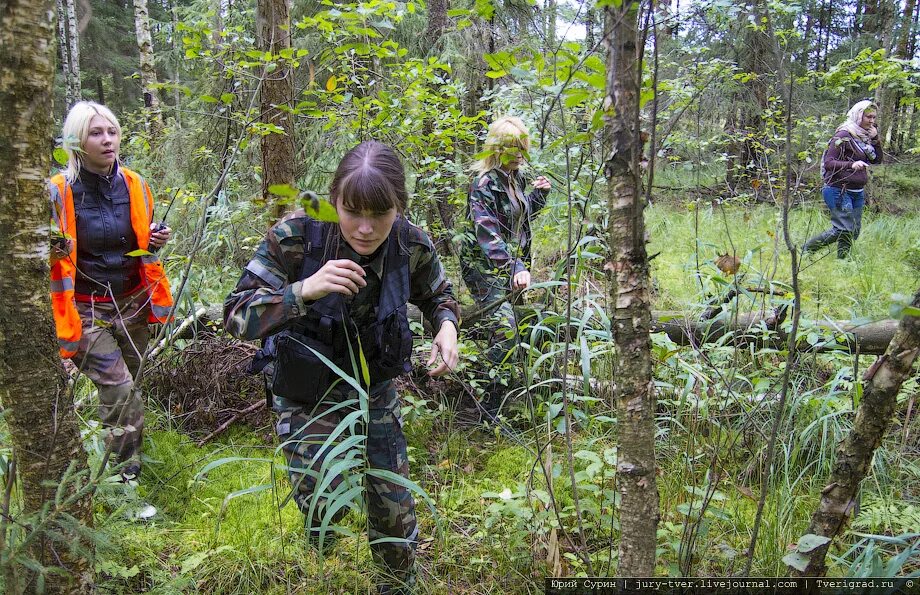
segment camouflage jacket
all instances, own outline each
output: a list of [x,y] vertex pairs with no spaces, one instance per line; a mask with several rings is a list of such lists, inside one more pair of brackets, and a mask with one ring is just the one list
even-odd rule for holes
[[[310,220],[301,209],[284,218],[271,228],[246,267],[236,287],[224,301],[224,326],[230,334],[241,339],[265,338],[284,329],[287,325],[308,312],[312,303],[301,298],[304,233]],[[424,231],[410,224],[409,242],[410,302],[418,306],[436,331],[445,320],[458,325],[459,308],[431,240]],[[335,254],[330,259],[347,258],[363,266],[367,272],[367,286],[347,301],[351,318],[360,327],[373,322],[379,298],[386,250],[381,249],[369,259],[359,255],[339,236]]]
[[524,189],[527,183],[519,169],[508,174],[500,169],[493,169],[475,179],[471,186],[468,199],[469,215],[476,243],[481,250],[472,250],[470,256],[476,259],[484,269],[495,269],[511,276],[530,267],[531,247],[531,220],[545,205],[548,191],[537,189],[525,196]]

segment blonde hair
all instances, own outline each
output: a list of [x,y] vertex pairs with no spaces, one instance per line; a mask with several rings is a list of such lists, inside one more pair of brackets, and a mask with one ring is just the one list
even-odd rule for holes
[[71,108],[64,122],[62,130],[62,138],[63,146],[68,156],[68,161],[64,174],[67,181],[72,183],[76,180],[83,165],[82,156],[82,148],[89,134],[91,120],[97,115],[104,117],[116,128],[120,140],[122,131],[117,118],[112,111],[103,105],[89,101],[79,101]]
[[484,146],[484,152],[489,153],[470,167],[477,175],[481,175],[493,169],[499,168],[502,164],[502,156],[506,149],[513,148],[527,153],[530,148],[529,130],[520,118],[513,116],[505,116],[499,118],[490,124]]

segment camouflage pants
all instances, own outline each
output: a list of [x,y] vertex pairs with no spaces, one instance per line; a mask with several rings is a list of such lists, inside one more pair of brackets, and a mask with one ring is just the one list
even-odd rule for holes
[[[301,407],[290,401],[275,396],[275,409],[280,414],[276,427],[289,467],[289,476],[297,505],[306,516],[308,537],[315,537],[325,516],[331,524],[340,521],[349,507],[336,508],[334,500],[363,478],[346,473],[333,474],[328,471],[334,464],[348,456],[347,452],[337,453],[335,461],[328,461],[331,449],[347,440],[354,434],[346,429],[321,453],[322,445],[335,431],[345,418],[357,410],[357,403],[341,403],[358,397],[355,392],[343,390],[331,393],[314,408]],[[410,491],[402,486],[369,474],[364,475],[369,540],[374,560],[390,576],[405,584],[414,583],[414,565],[418,534],[414,499]],[[369,405],[369,422],[366,431],[366,463],[369,468],[386,470],[407,478],[409,472],[406,442],[402,429],[401,402],[392,384],[386,383],[372,390]],[[364,423],[358,423],[354,432],[359,434],[365,432]],[[386,538],[395,538],[406,541],[374,542]]]
[[149,310],[148,297],[145,292],[107,303],[92,303],[76,302],[82,323],[82,334],[77,353],[71,359],[81,372],[91,379],[98,391],[99,416],[105,429],[113,430],[107,440],[113,454],[119,462],[140,458],[144,420],[143,402],[134,385],[134,377],[137,373],[141,357],[147,347],[149,336],[147,317]]
[[[489,347],[486,352],[487,360],[496,365],[505,363],[509,354],[516,344],[515,333],[517,322],[513,308],[510,301],[505,301],[477,324],[477,331],[488,338]],[[480,263],[471,259],[461,259],[462,276],[477,305],[482,307],[502,297],[507,297],[510,290],[510,281],[483,270]]]

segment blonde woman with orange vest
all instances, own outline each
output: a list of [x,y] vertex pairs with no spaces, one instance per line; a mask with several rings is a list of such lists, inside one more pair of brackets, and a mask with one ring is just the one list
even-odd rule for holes
[[142,177],[118,163],[121,128],[115,115],[103,105],[82,101],[72,107],[63,126],[64,147],[69,157],[66,170],[50,179],[54,221],[63,235],[51,244],[51,297],[61,356],[70,359],[98,388],[100,419],[108,431],[107,440],[125,481],[135,480],[140,472],[140,458],[144,418],[143,401],[133,382],[149,339],[148,323],[168,322],[173,302],[167,278],[155,252],[169,241],[171,229],[153,222],[153,195]]

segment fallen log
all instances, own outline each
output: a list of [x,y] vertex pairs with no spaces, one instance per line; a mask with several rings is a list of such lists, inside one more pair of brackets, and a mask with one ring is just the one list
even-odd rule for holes
[[[651,332],[665,332],[669,338],[679,345],[699,345],[716,342],[729,333],[733,333],[732,345],[740,346],[752,344],[780,349],[785,348],[787,336],[780,326],[785,317],[785,311],[782,307],[769,312],[740,313],[733,319],[727,319],[724,313],[707,320],[691,319],[686,313],[677,311],[654,311]],[[855,322],[848,320],[802,321],[800,350],[810,352],[847,351],[870,355],[880,355],[884,353],[898,326],[898,320],[886,319],[867,323]],[[461,329],[469,329],[501,304],[504,300],[497,300],[482,307],[474,305],[462,307]],[[514,307],[521,319],[546,313],[540,310],[539,305],[526,304]],[[212,307],[202,316],[197,314],[196,323],[220,322],[220,309]],[[807,344],[808,330],[811,326],[819,328],[823,339],[813,344]],[[430,333],[420,311],[416,306],[409,304],[409,318],[423,322]],[[572,339],[578,335],[578,328],[572,325],[568,330]],[[186,327],[178,336],[188,336],[190,328]],[[565,336],[561,326],[558,335],[561,341]],[[573,313],[573,320],[580,319],[581,313]],[[712,316],[708,311],[702,315]]]
[[[788,334],[778,325],[776,313],[740,313],[734,321],[722,317],[701,321],[688,318],[685,314],[672,312],[656,312],[651,332],[665,332],[671,340],[680,345],[699,345],[716,342],[732,332],[731,344],[739,346],[753,343],[762,347],[785,348]],[[800,350],[805,351],[847,351],[870,355],[880,355],[884,353],[898,326],[898,321],[889,319],[867,323],[854,323],[848,320],[821,321],[811,324],[803,321],[804,331],[800,333]],[[821,331],[822,339],[813,344],[807,342],[809,326],[815,326]]]

